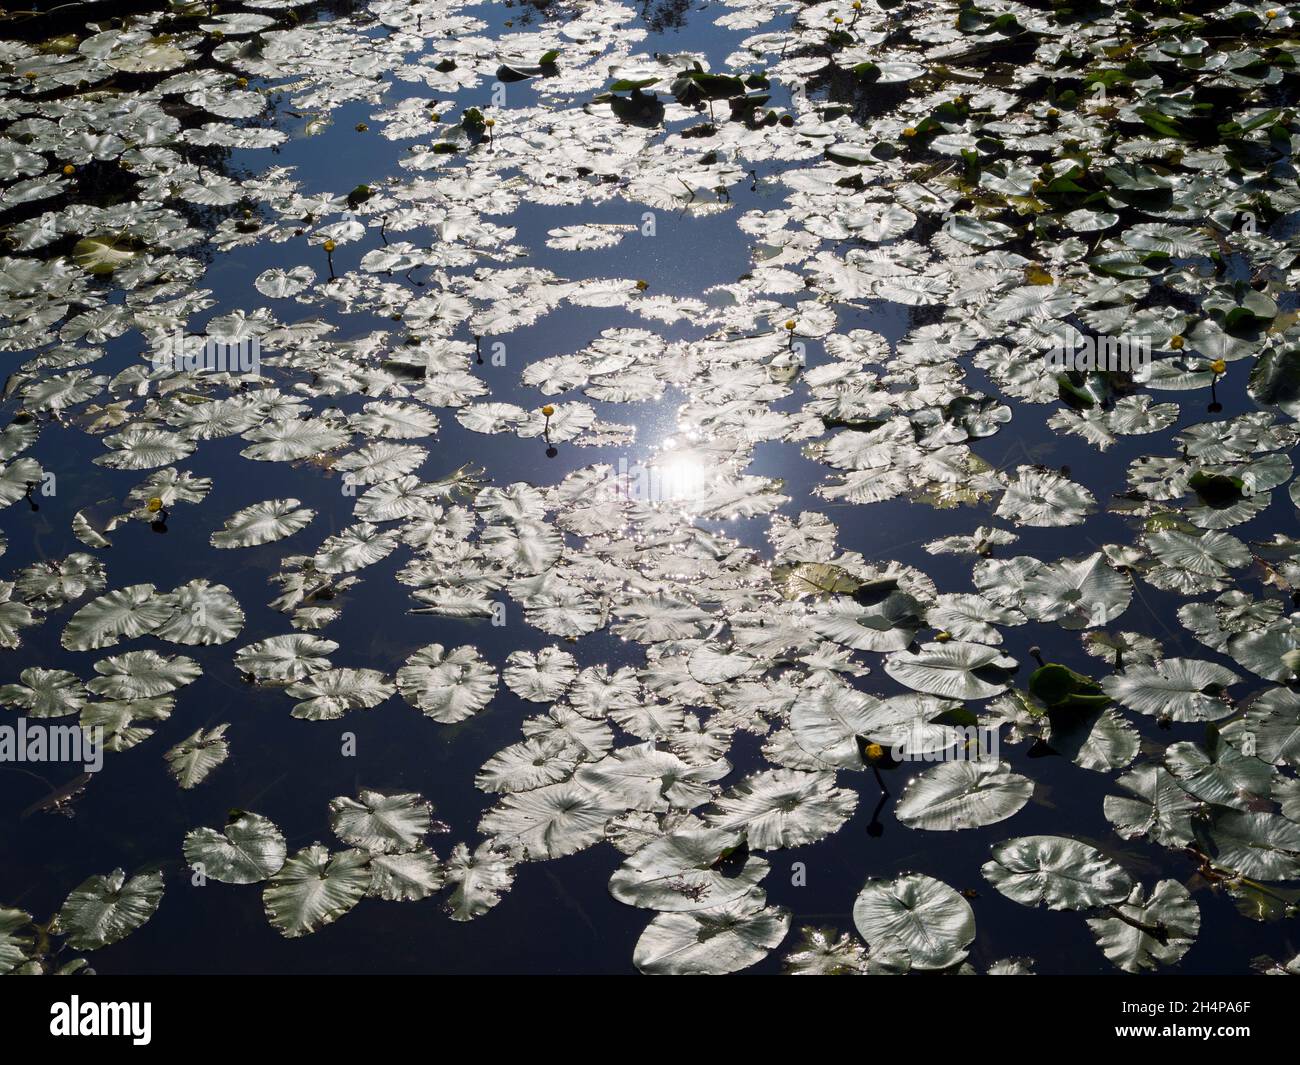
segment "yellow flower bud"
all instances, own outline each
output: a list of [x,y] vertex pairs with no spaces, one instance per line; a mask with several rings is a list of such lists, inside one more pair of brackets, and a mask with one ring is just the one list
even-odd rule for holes
[[1185,339],[1180,335],[1175,335],[1170,338],[1169,347],[1174,350],[1181,350],[1185,345]]
[[874,764],[884,760],[885,756],[885,751],[882,745],[873,742],[865,745],[863,749],[863,755],[868,764]]
[[1211,371],[1216,375],[1222,375],[1226,370],[1226,364],[1225,360],[1219,358],[1211,361],[1210,366]]
[[784,321],[784,328],[788,331],[793,331],[796,327],[796,323],[794,319]]
[[66,176],[70,176],[74,174],[76,169],[74,165],[68,164],[62,168],[62,173]]
[[916,136],[918,132],[915,127],[907,126],[902,131],[902,136],[906,138],[911,138]]
[[327,254],[331,254],[336,248],[336,243],[332,239],[328,239],[324,242],[323,247]]
[[541,407],[541,412],[546,418],[550,418],[555,413],[555,409],[552,405],[548,404]]
[[163,500],[159,497],[151,497],[146,504],[146,508],[149,513],[157,513],[163,509]]

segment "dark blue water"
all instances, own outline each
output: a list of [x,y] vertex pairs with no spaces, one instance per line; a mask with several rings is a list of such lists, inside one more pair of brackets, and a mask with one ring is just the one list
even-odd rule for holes
[[[281,559],[352,523],[353,498],[341,492],[339,475],[308,466],[244,461],[238,437],[206,442],[179,467],[214,479],[202,506],[176,505],[163,535],[138,522],[119,527],[103,555],[111,589],[147,581],[163,591],[200,576],[229,585],[247,614],[246,626],[232,645],[179,649],[203,665],[203,677],[179,693],[175,712],[147,741],[108,760],[68,816],[21,812],[76,775],[74,768],[0,766],[0,901],[46,917],[90,873],[163,866],[168,887],[158,914],[127,939],[90,956],[99,972],[629,972],[634,944],[653,914],[614,902],[605,885],[623,856],[605,845],[553,862],[521,864],[512,890],[489,915],[467,924],[452,923],[435,905],[364,902],[335,924],[299,940],[284,940],[265,920],[260,887],[193,886],[179,854],[182,837],[191,827],[222,824],[231,808],[256,810],[280,825],[292,851],[314,841],[331,842],[326,803],[361,788],[422,792],[451,831],[432,840],[440,857],[457,841],[478,842],[475,826],[492,799],[472,786],[475,771],[489,756],[520,738],[520,722],[539,710],[501,686],[489,709],[459,725],[437,725],[397,699],[330,723],[294,720],[284,692],[245,685],[230,660],[236,647],[289,630],[287,618],[267,605]],[[793,911],[793,924],[852,930],[850,907],[864,879],[917,870],[978,894],[972,963],[979,969],[1006,955],[1031,955],[1042,972],[1111,972],[1080,915],[1024,909],[991,889],[978,872],[991,845],[1018,834],[1067,834],[1090,840],[1147,885],[1167,876],[1196,886],[1193,861],[1148,844],[1121,842],[1100,812],[1115,778],[1004,743],[1003,756],[1036,783],[1032,801],[1010,822],[961,833],[925,834],[900,827],[869,774],[841,774],[839,783],[862,793],[858,811],[839,833],[813,846],[769,853],[768,899]],[[756,186],[734,186],[732,211],[703,219],[659,212],[656,237],[630,236],[612,249],[568,254],[545,248],[547,230],[580,222],[639,223],[643,206],[623,201],[594,207],[524,208],[489,221],[514,226],[531,264],[571,277],[642,277],[653,292],[689,297],[748,272],[751,240],[733,225],[741,211],[779,207],[784,193],[760,167]],[[945,592],[972,591],[969,558],[927,554],[923,543],[989,523],[990,507],[938,510],[900,499],[866,507],[830,504],[810,494],[827,472],[790,443],[763,443],[746,472],[784,478],[788,515],[821,509],[838,525],[843,549],[917,566]],[[509,653],[556,642],[526,625],[513,603],[506,626],[412,614],[408,589],[393,578],[410,556],[401,549],[371,568],[342,599],[343,617],[320,634],[341,643],[331,663],[393,672],[421,646],[474,644],[499,669]],[[498,483],[552,484],[590,462],[643,462],[673,430],[682,396],[670,390],[659,402],[635,405],[593,404],[602,418],[638,426],[633,447],[559,448],[552,459],[543,441],[470,433],[445,408],[420,476],[432,480],[474,461]],[[148,474],[94,466],[102,442],[75,429],[47,424],[31,454],[58,476],[59,493],[32,512],[22,501],[0,514],[9,542],[5,568],[86,549],[70,535],[72,514],[97,500],[119,500]],[[1205,416],[1184,394],[1184,418],[1163,434],[1122,439],[1107,455],[1044,427],[1051,407],[1015,408],[1015,419],[974,449],[994,466],[1064,465],[1103,502],[1124,487],[1122,472],[1137,455],[1174,453],[1173,434]],[[230,171],[252,173],[268,165],[295,166],[307,192],[339,193],[394,173],[404,145],[352,130],[375,110],[359,103],[340,108],[322,137],[295,136],[275,152],[231,152]],[[508,364],[475,367],[496,400],[534,407],[542,400],[518,381],[529,361],[585,347],[605,328],[647,324],[621,309],[567,308],[506,336]],[[1298,948],[1294,929],[1245,921],[1224,895],[1200,889],[1201,931],[1180,972],[1245,972],[1257,954],[1290,957]],[[267,304],[286,322],[307,313],[290,301],[266,301],[251,284],[263,269],[304,261],[266,243],[216,254],[203,282],[220,300],[210,315]],[[256,501],[292,496],[319,513],[308,530],[287,541],[237,551],[213,552],[207,538],[226,516]],[[1000,553],[1055,559],[1134,539],[1129,522],[1103,512],[1079,528],[1020,530],[1021,541]],[[1224,661],[1194,640],[1173,615],[1182,600],[1138,583],[1130,610],[1113,627],[1157,636],[1168,654]],[[162,753],[196,729],[230,721],[231,758],[200,788],[180,792],[167,772]],[[87,672],[89,659],[61,651],[58,636],[78,602],[26,632],[21,650],[0,653],[0,681],[33,664]],[[710,13],[691,11],[680,26],[655,31],[641,50],[705,52],[717,68],[742,35],[715,28]],[[1029,666],[1029,645],[1082,672],[1101,672],[1073,635],[1052,625],[1007,629],[1005,650]],[[839,330],[871,327],[895,342],[917,323],[915,310],[878,304],[862,312],[841,312]],[[569,647],[581,664],[639,662],[635,648],[601,632]],[[1271,508],[1233,534],[1247,540],[1297,531],[1295,510],[1280,491]],[[110,374],[138,361],[138,337],[115,340],[93,371]],[[764,764],[756,737],[738,734],[729,784]],[[769,555],[762,520],[706,523]],[[1199,725],[1159,731],[1152,720],[1125,715],[1157,747],[1203,735]],[[1219,383],[1225,418],[1248,408],[1240,363]],[[339,274],[381,243],[374,229],[334,254]],[[342,340],[393,324],[363,315],[334,316]],[[484,4],[475,11],[498,31],[521,9]],[[866,688],[886,695],[899,690],[874,657]],[[701,330],[684,323],[652,327],[667,339],[696,339]],[[314,399],[313,406],[360,410],[367,396]],[[778,971],[793,935],[753,972]],[[777,409],[797,409],[808,395],[798,383]],[[530,106],[531,88],[511,85],[510,106]],[[970,367],[968,383],[996,396],[999,389]],[[343,733],[356,734],[357,757],[340,756]],[[460,106],[484,102],[481,89],[455,94]],[[396,82],[387,105],[417,90]],[[793,864],[806,866],[806,886],[792,883]],[[826,358],[812,342],[810,365]],[[280,114],[286,130],[303,122]],[[906,768],[890,779],[897,794]]]

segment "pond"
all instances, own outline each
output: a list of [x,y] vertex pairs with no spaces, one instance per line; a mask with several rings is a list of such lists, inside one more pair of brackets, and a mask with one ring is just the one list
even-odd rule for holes
[[8,361],[0,455],[0,972],[1294,973],[1300,888],[1300,559],[1292,453],[1300,442],[1295,31],[1292,8],[1212,4],[718,1],[85,3],[1,18],[0,345]]

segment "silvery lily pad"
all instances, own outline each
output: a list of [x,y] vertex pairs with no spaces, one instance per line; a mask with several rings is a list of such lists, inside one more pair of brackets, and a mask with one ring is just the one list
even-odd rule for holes
[[717,975],[739,971],[761,960],[784,939],[789,930],[790,915],[782,909],[766,905],[760,890],[713,909],[679,913],[662,913],[653,920],[637,942],[632,961],[642,973],[654,975]]
[[69,894],[57,916],[58,929],[67,935],[67,943],[76,949],[93,950],[121,940],[149,920],[159,906],[163,893],[163,879],[160,873],[144,873],[128,878],[120,868],[107,875],[89,877]]
[[284,863],[287,853],[283,835],[271,821],[261,815],[242,811],[235,811],[221,832],[205,827],[197,828],[186,834],[183,847],[185,858],[190,866],[197,869],[201,866],[205,876],[225,883],[248,884],[264,881],[279,871]]
[[883,942],[897,940],[910,956],[910,967],[919,970],[946,969],[963,961],[975,933],[975,919],[969,903],[955,890],[943,882],[921,874],[907,874],[894,880],[869,880],[858,894],[853,907],[854,925],[872,949]]

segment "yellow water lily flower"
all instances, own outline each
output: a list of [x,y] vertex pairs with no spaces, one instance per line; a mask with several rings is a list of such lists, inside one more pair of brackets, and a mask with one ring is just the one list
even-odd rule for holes
[[1222,358],[1218,358],[1211,361],[1209,365],[1212,372],[1216,375],[1222,375],[1226,370],[1226,362]]
[[546,418],[550,418],[555,412],[555,408],[551,405],[548,404],[541,407],[541,412]]
[[328,239],[324,242],[323,247],[327,254],[331,254],[336,248],[336,244],[332,239]]
[[159,497],[151,497],[146,504],[146,508],[149,513],[157,513],[163,509],[163,500]]

